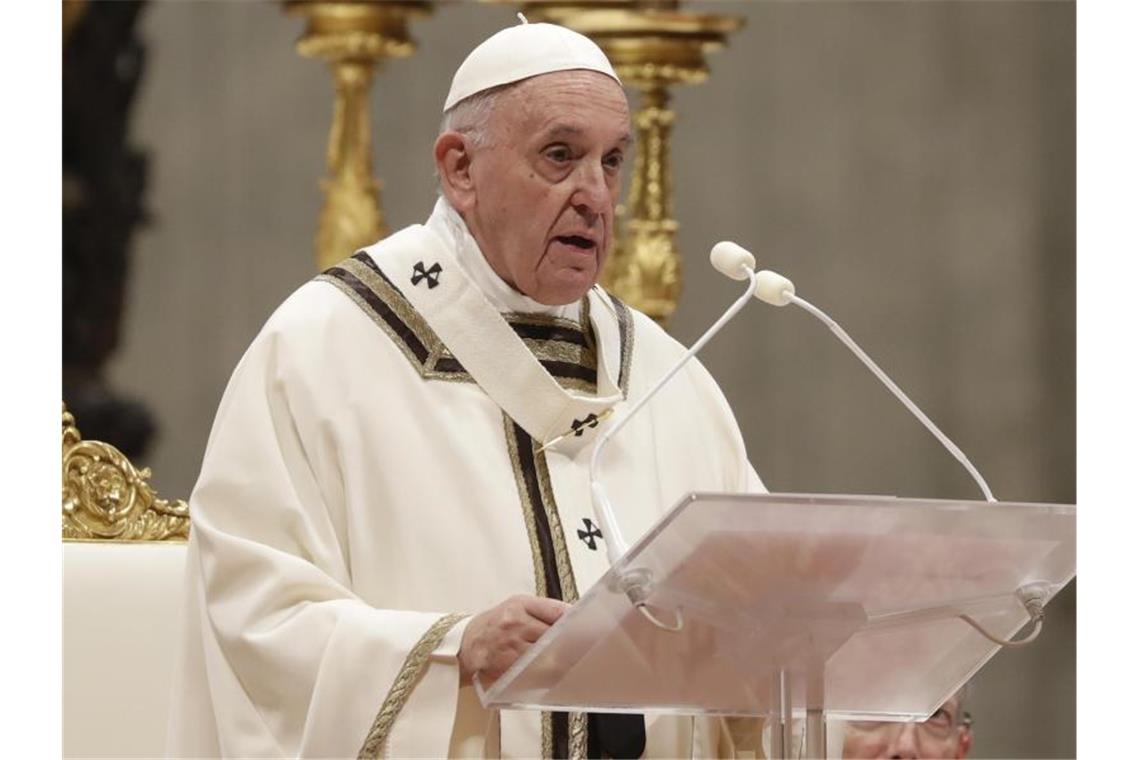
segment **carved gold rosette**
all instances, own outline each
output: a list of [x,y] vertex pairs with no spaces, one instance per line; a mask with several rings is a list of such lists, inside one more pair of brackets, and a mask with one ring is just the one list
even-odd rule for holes
[[669,86],[701,83],[709,77],[705,54],[725,47],[728,35],[744,24],[740,17],[681,11],[677,0],[534,0],[522,3],[523,12],[530,21],[556,22],[589,36],[604,50],[625,85],[639,91],[638,106],[633,116],[637,145],[627,206],[623,212],[615,246],[602,275],[603,286],[664,325],[675,309],[682,289],[682,263],[675,239],[679,223],[674,219],[670,140],[675,114],[670,107]]
[[354,251],[387,235],[380,199],[381,182],[374,176],[369,96],[374,72],[384,59],[410,56],[416,48],[408,32],[408,19],[430,13],[431,2],[392,0],[373,2],[338,0],[292,0],[284,4],[288,13],[306,18],[307,26],[295,48],[301,55],[327,61],[331,68],[335,89],[335,103],[327,150],[327,177],[320,183],[326,199],[320,214],[315,244],[318,270],[323,271],[348,256]]
[[106,443],[83,440],[73,418],[64,405],[62,415],[62,535],[64,540],[137,540],[141,541],[184,540],[189,536],[190,518],[188,505],[183,501],[168,501],[158,498],[155,491],[145,482],[152,476],[148,467],[138,471],[119,450]]

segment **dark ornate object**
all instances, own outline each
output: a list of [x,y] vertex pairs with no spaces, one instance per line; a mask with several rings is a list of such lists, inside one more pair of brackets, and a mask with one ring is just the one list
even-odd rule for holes
[[108,388],[102,374],[105,363],[118,344],[128,268],[128,252],[134,230],[148,218],[142,201],[147,177],[147,157],[129,142],[129,121],[145,57],[136,29],[143,2],[86,2],[70,0],[64,4],[62,165],[63,281],[62,306],[63,396],[92,438],[110,443],[132,458],[142,455],[155,430],[152,415],[140,403],[121,397]]

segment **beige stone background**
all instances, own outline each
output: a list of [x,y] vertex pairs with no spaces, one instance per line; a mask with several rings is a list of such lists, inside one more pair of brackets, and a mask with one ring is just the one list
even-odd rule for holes
[[[720,239],[734,239],[754,250],[760,263],[794,278],[800,294],[829,311],[971,457],[1003,500],[1075,502],[1075,12],[1073,2],[709,2],[689,6],[744,15],[748,24],[712,62],[710,82],[677,92],[674,158],[686,288],[671,329],[684,343],[694,340],[736,294],[736,287],[707,268],[707,250]],[[185,498],[192,488],[215,408],[232,367],[274,306],[313,273],[312,248],[333,90],[326,69],[292,51],[301,24],[272,3],[162,3],[149,7],[141,24],[150,55],[134,122],[135,141],[152,153],[151,226],[136,238],[123,347],[111,366],[111,380],[155,409],[162,429],[149,459],[160,494]],[[976,498],[968,476],[823,327],[803,313],[757,305],[730,325],[703,354],[737,413],[753,462],[772,490]],[[429,153],[450,75],[472,45],[512,20],[512,9],[470,2],[444,6],[414,27],[419,53],[386,66],[373,91],[377,169],[384,182],[383,204],[392,228],[424,220],[435,197]],[[975,680],[976,757],[1074,757],[1076,591],[1072,585],[1049,606],[1046,630],[1034,648],[999,654]]]

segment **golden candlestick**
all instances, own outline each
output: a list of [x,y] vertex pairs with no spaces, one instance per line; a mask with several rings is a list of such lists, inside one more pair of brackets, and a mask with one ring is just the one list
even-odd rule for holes
[[670,85],[703,83],[709,75],[705,54],[725,47],[728,34],[742,27],[744,18],[679,10],[677,0],[534,0],[521,4],[529,21],[551,21],[590,36],[604,51],[625,85],[640,92],[633,120],[637,141],[629,196],[611,256],[602,274],[602,284],[628,303],[664,324],[675,309],[682,288],[682,260],[675,241],[678,224],[674,218],[671,161],[671,130],[676,115],[670,107]]
[[373,174],[372,141],[369,95],[374,72],[384,59],[406,57],[414,52],[415,44],[409,36],[408,20],[431,13],[431,2],[395,0],[372,2],[345,0],[291,0],[285,3],[287,13],[305,18],[308,25],[295,46],[300,55],[327,60],[332,71],[336,95],[327,151],[328,176],[320,182],[326,198],[320,215],[315,244],[318,270],[323,270],[339,262],[354,251],[383,237],[388,233],[380,202],[381,183]]

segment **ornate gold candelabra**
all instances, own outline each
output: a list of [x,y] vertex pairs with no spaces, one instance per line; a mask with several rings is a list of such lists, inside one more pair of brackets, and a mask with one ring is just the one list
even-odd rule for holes
[[741,17],[683,11],[676,0],[532,0],[521,5],[529,21],[551,21],[588,35],[604,50],[625,85],[639,91],[639,100],[633,119],[638,142],[628,199],[614,249],[601,277],[604,285],[622,299],[664,324],[675,309],[682,287],[682,261],[675,241],[678,224],[674,218],[670,137],[675,114],[671,109],[669,87],[678,84],[695,84],[705,81],[710,73],[704,56],[727,45],[727,35],[744,25]]
[[431,13],[431,3],[424,1],[387,0],[383,2],[308,0],[291,0],[285,3],[287,13],[305,18],[307,25],[295,48],[301,55],[328,61],[332,71],[336,96],[327,152],[328,176],[321,183],[325,197],[315,242],[317,266],[321,271],[337,263],[357,249],[385,236],[388,232],[380,203],[381,182],[373,175],[369,95],[374,72],[384,59],[406,57],[414,52],[415,44],[409,36],[408,20]]

